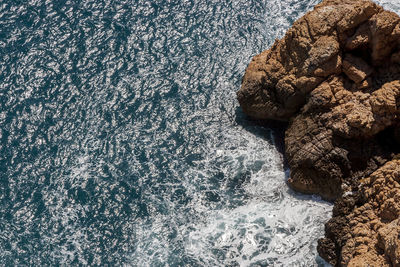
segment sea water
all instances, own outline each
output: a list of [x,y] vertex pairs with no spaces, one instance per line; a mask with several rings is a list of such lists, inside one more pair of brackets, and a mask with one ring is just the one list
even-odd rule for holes
[[[320,1],[316,0],[154,0],[84,0],[80,1],[44,0],[19,1],[2,0],[0,7],[0,265],[41,266],[54,265],[201,266],[315,266],[325,264],[316,254],[317,239],[323,236],[324,224],[330,218],[332,205],[315,196],[305,196],[291,191],[286,184],[288,175],[276,139],[282,132],[250,122],[238,107],[235,93],[239,88],[244,71],[252,56],[271,46],[276,38],[281,38],[292,23]],[[395,0],[380,0],[386,8],[399,12],[400,4]]]

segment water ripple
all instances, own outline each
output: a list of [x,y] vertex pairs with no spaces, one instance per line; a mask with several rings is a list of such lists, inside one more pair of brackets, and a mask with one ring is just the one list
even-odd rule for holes
[[[298,195],[287,189],[281,156],[274,145],[274,131],[248,123],[238,108],[235,98],[244,70],[251,57],[271,45],[275,38],[280,38],[293,21],[316,4],[318,0],[245,0],[225,1],[107,0],[61,1],[37,0],[26,2],[5,0],[0,6],[0,265],[127,265],[140,266],[179,265],[254,266],[271,264],[277,266],[311,266],[323,263],[316,256],[316,241],[323,233],[323,224],[329,217],[331,206],[317,198]],[[394,0],[381,0],[385,6],[399,12],[400,7]]]

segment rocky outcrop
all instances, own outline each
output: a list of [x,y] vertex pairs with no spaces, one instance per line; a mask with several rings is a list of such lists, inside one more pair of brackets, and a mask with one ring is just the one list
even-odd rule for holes
[[336,200],[332,219],[326,224],[326,237],[320,240],[318,250],[321,256],[334,265],[343,266],[400,266],[399,242],[400,224],[399,220],[400,212],[400,171],[399,162],[394,157],[400,150],[400,40],[400,19],[397,14],[384,10],[370,0],[325,0],[293,24],[284,37],[276,41],[271,48],[254,57],[247,68],[237,97],[244,112],[253,118],[289,121],[285,136],[285,152],[291,171],[288,183],[292,188],[303,193],[318,194],[329,200]]
[[[370,176],[364,179],[360,180],[359,190],[348,195],[344,195],[334,208],[334,217],[330,220],[326,226],[326,237],[319,241],[319,251],[322,256],[337,265],[344,266],[400,266],[400,220],[399,216],[400,212],[400,160],[395,159],[390,161],[376,171]],[[336,244],[340,244],[340,257],[336,257]]]

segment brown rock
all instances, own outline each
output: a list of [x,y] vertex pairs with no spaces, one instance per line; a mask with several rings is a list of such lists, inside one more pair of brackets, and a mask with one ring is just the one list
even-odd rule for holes
[[387,11],[369,0],[325,0],[304,16],[296,21],[281,40],[277,40],[271,48],[254,57],[247,69],[237,96],[243,111],[250,116],[259,119],[285,120],[290,122],[285,134],[285,152],[292,173],[287,183],[293,188],[303,193],[318,194],[329,200],[336,200],[332,219],[326,225],[326,236],[319,241],[318,251],[323,258],[336,266],[400,266],[399,260],[400,172],[400,161],[393,159],[394,154],[400,152],[400,66],[400,19],[395,13]]
[[379,229],[378,234],[378,246],[385,251],[385,254],[389,257],[390,261],[393,266],[400,266],[400,237],[399,239],[400,233],[400,219],[397,219],[388,224],[387,224]]
[[364,23],[357,29],[354,35],[347,39],[345,46],[346,51],[350,50],[354,50],[360,48],[364,48],[368,47],[371,39],[371,33],[370,28],[368,23]]
[[342,247],[341,254],[342,258],[341,265],[347,266],[400,266],[400,223],[399,219],[400,213],[400,160],[392,160],[376,171],[369,177],[362,182],[360,193],[364,203],[362,206],[354,208],[352,212],[346,216],[349,223],[349,227],[348,231],[351,235],[346,239]]
[[374,65],[379,65],[385,62],[385,61],[393,51],[397,47],[399,43],[399,25],[400,19],[398,15],[392,12],[387,11],[383,11],[374,15],[370,20],[370,24],[371,38],[370,47],[372,51],[372,61]]
[[343,71],[348,77],[349,78],[356,83],[361,83],[368,76],[372,73],[373,69],[363,60],[350,54],[346,54],[343,63]]

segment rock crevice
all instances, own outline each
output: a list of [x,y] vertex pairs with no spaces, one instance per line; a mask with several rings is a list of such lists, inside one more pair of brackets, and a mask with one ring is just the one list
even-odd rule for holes
[[328,200],[335,200],[333,217],[326,225],[326,236],[319,241],[318,250],[321,256],[336,266],[400,266],[400,239],[392,233],[400,232],[400,163],[396,156],[400,151],[400,35],[400,17],[396,14],[385,10],[370,0],[325,0],[295,22],[282,39],[275,42],[271,48],[254,57],[247,68],[237,97],[244,112],[255,119],[281,120],[290,122],[285,134],[285,152],[291,173],[288,183],[292,188],[303,193],[318,194]]

